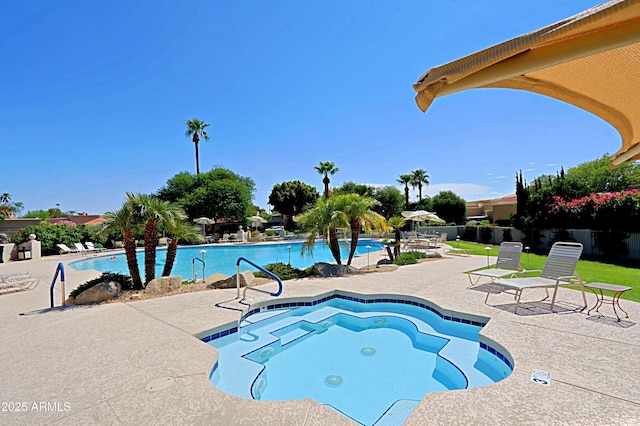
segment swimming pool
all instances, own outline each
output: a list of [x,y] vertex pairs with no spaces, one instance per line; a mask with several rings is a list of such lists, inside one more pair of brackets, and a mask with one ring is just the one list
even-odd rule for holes
[[311,398],[362,424],[402,424],[426,393],[490,385],[505,378],[511,373],[513,363],[506,351],[498,349],[496,344],[488,341],[479,342],[479,332],[487,320],[462,314],[446,315],[428,303],[399,296],[367,299],[338,292],[314,301],[276,303],[252,310],[241,322],[240,331],[234,327],[205,336],[201,339],[219,350],[219,358],[210,376],[211,383],[222,391],[248,399],[273,400],[288,400]]
[[[202,264],[198,261],[193,262],[193,258],[202,259],[204,249],[205,277],[215,273],[230,275],[236,274],[235,263],[238,257],[244,257],[261,266],[277,262],[288,263],[297,268],[304,268],[312,265],[317,262],[335,262],[327,245],[316,241],[313,252],[313,257],[301,254],[302,241],[288,241],[283,243],[265,244],[222,244],[179,247],[171,275],[179,275],[184,279],[192,278],[192,265],[195,264],[195,271],[198,278],[202,278]],[[93,256],[70,263],[71,267],[78,270],[97,270],[101,272],[108,271],[129,274],[125,253]],[[356,256],[369,253],[377,254],[383,246],[379,242],[367,239],[360,239],[357,247]],[[166,248],[158,248],[156,255],[156,277],[161,275],[166,255]],[[137,254],[141,274],[144,274],[144,251],[140,250]],[[348,248],[342,242],[341,251],[343,261],[348,257]],[[369,245],[370,249],[365,248]]]

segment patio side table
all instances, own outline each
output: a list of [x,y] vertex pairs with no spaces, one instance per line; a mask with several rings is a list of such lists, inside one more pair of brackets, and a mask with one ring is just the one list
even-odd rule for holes
[[[596,304],[587,313],[588,316],[592,310],[599,312],[599,308],[602,306],[603,302],[611,302],[615,314],[619,323],[621,320],[616,309],[616,307],[626,314],[626,318],[629,318],[628,313],[621,308],[619,303],[620,297],[623,293],[631,289],[631,287],[597,282],[592,283],[585,283],[583,287],[589,288],[596,296]],[[611,297],[603,294],[603,290],[611,291],[615,294]]]

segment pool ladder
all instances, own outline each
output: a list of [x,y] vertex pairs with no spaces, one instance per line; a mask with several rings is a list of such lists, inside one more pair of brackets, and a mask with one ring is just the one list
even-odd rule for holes
[[[276,275],[262,267],[254,263],[243,257],[237,258],[236,267],[237,295],[236,299],[240,299],[239,302],[243,304],[243,300],[245,299],[247,290],[252,290],[268,294],[274,297],[278,297],[282,294],[283,286],[282,280]],[[246,284],[241,300],[240,298],[240,262],[246,262],[275,280],[278,282],[278,289],[276,292],[272,292],[258,288],[250,287]],[[251,304],[247,304],[247,311],[245,314],[244,309],[240,312],[240,317],[238,320],[238,336],[241,337],[241,324],[244,317],[251,309]]]

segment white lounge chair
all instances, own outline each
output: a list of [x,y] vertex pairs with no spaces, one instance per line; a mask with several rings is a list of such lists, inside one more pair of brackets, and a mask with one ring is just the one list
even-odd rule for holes
[[74,245],[76,248],[78,253],[82,254],[84,257],[88,252],[88,250],[80,243],[74,243]]
[[70,248],[64,244],[57,244],[58,248],[59,246],[60,252],[58,252],[62,255],[63,254],[77,253],[78,251],[79,250]]
[[101,252],[103,248],[99,248],[95,247],[94,243],[90,242],[85,242],[85,246],[87,251],[92,252]]
[[27,273],[21,273],[17,274],[5,275],[0,276],[0,290],[7,290],[20,291],[31,290],[35,288],[39,283],[39,279],[34,277]]
[[585,308],[587,305],[586,296],[584,290],[584,285],[582,279],[575,273],[575,269],[583,249],[582,243],[568,242],[555,242],[551,248],[540,277],[521,277],[506,279],[498,279],[493,281],[491,285],[500,287],[506,292],[512,291],[516,299],[515,313],[517,313],[523,289],[544,288],[547,295],[543,300],[546,300],[549,296],[548,288],[554,288],[553,297],[551,303],[551,311],[553,311],[559,286],[575,285],[579,285],[582,293]]
[[[476,285],[482,277],[486,277],[493,281],[498,278],[510,278],[515,277],[520,270],[520,260],[523,247],[522,242],[503,242],[500,246],[498,257],[496,263],[492,268],[476,271],[468,272],[468,276],[471,286]],[[477,277],[474,283],[472,275]]]

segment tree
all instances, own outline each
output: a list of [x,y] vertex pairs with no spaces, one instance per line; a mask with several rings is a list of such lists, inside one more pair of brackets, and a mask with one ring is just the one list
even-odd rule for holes
[[415,190],[416,185],[419,191],[419,200],[422,200],[422,191],[423,185],[428,186],[429,182],[429,176],[426,171],[427,170],[421,169],[416,169],[411,174],[411,184]]
[[314,167],[319,174],[324,175],[323,181],[324,187],[324,198],[327,199],[329,198],[329,186],[330,180],[328,176],[329,174],[332,175],[338,172],[339,168],[334,166],[336,165],[332,162],[320,162],[319,165]]
[[466,213],[466,201],[451,191],[441,191],[432,198],[433,204],[433,208],[438,216],[448,222],[454,222],[459,223],[464,221]]
[[408,185],[412,184],[412,175],[410,174],[401,174],[397,180],[397,182],[403,185],[404,185],[405,201],[405,209],[409,210],[409,189]]
[[578,166],[570,168],[566,171],[564,184],[567,188],[567,194],[554,194],[568,198],[579,198],[597,192],[617,192],[627,190],[631,185],[640,185],[640,163],[636,162],[631,162],[625,163],[613,169],[610,167],[611,155],[605,154],[599,159],[579,164]]
[[171,204],[152,195],[127,193],[127,202],[131,211],[133,222],[144,226],[144,238],[145,276],[144,287],[155,278],[156,250],[158,237],[158,229],[162,227],[171,227],[175,222],[183,217],[181,210],[175,204]]
[[334,194],[348,194],[355,193],[364,196],[373,196],[376,191],[375,187],[369,185],[354,183],[356,182],[344,182],[341,186],[334,189]]
[[406,221],[404,217],[400,216],[394,216],[388,219],[388,225],[394,230],[395,234],[395,239],[393,255],[387,246],[387,250],[390,256],[391,261],[400,254],[401,248],[400,249],[401,243],[401,229],[406,225]]
[[103,224],[100,231],[104,234],[108,234],[117,231],[121,231],[123,235],[123,241],[128,268],[133,282],[133,289],[143,289],[136,254],[136,244],[134,232],[135,226],[133,218],[133,214],[130,203],[125,201],[119,210],[113,211],[109,211],[104,214],[106,220]]
[[11,202],[11,195],[8,193],[0,194],[0,221],[7,219],[19,214],[23,207],[23,203],[19,202]]
[[181,172],[169,179],[164,187],[157,191],[157,196],[163,200],[179,204],[191,220],[200,217],[211,217],[215,219],[235,219],[243,221],[254,213],[252,200],[255,189],[255,182],[250,178],[241,176],[225,168],[219,167],[198,175],[193,175],[187,172]]
[[341,258],[337,228],[347,228],[348,224],[344,216],[337,211],[334,199],[321,198],[317,200],[316,205],[302,214],[296,217],[295,220],[305,231],[309,232],[309,236],[305,241],[302,247],[302,253],[308,253],[312,255],[315,242],[316,235],[321,235],[323,244],[328,243],[331,253],[339,266],[341,263]]
[[318,192],[315,187],[296,180],[297,181],[287,181],[274,185],[268,199],[269,204],[273,206],[275,210],[289,217],[302,213],[306,207],[315,203],[319,196]]
[[349,226],[351,238],[350,250],[347,265],[351,265],[352,260],[357,248],[360,232],[363,230],[368,233],[373,228],[379,229],[386,232],[388,228],[385,218],[371,209],[379,203],[375,199],[357,194],[346,194],[333,197],[335,205],[336,214],[343,216],[343,219]]
[[185,220],[187,216],[181,215],[179,216],[176,221],[165,224],[164,228],[168,233],[171,238],[167,248],[164,268],[163,271],[162,276],[170,276],[175,260],[177,252],[178,243],[182,241],[187,242],[205,242],[204,238],[200,232],[200,228],[191,224]]
[[379,188],[374,192],[373,197],[377,200],[379,204],[373,207],[373,210],[386,218],[399,215],[403,209],[403,204],[404,198],[401,192],[395,186],[387,186],[382,188]]
[[184,121],[187,127],[187,131],[185,132],[185,136],[192,137],[192,141],[195,146],[196,168],[196,175],[199,175],[199,151],[198,147],[201,135],[205,140],[209,140],[209,136],[205,130],[210,124],[207,123],[196,118],[192,118],[194,119]]

